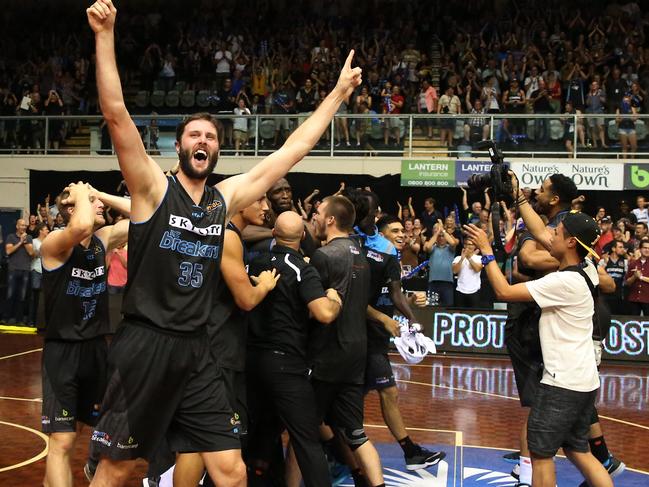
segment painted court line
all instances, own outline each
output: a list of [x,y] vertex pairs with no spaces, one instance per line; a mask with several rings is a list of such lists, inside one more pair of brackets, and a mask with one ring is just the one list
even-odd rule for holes
[[38,349],[34,349],[14,354],[0,357],[0,360],[3,360],[11,358],[28,354],[42,351],[42,348],[36,348]]
[[[469,393],[482,395],[510,400],[518,401],[518,398],[491,393],[484,392],[461,388],[442,385],[432,384],[421,382],[397,379],[396,382],[401,382],[411,384],[452,390],[456,390]],[[600,415],[599,417],[605,419],[649,431],[649,426],[647,426],[619,419],[607,416]]]
[[22,429],[38,436],[44,441],[45,445],[42,451],[38,454],[29,459],[19,463],[12,465],[6,467],[0,468],[0,473],[3,472],[19,468],[28,465],[37,461],[47,456],[48,450],[48,437],[41,432],[31,428],[17,424],[3,421],[0,421],[0,425],[4,425],[17,428]]
[[34,399],[26,398],[10,397],[4,396],[0,396],[0,400],[25,401],[23,402],[42,402],[42,398],[32,398]]

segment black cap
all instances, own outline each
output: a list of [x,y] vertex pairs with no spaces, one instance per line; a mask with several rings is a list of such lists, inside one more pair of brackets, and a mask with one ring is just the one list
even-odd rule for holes
[[568,234],[577,239],[578,243],[594,256],[599,259],[599,255],[592,249],[599,239],[601,234],[598,224],[594,219],[585,213],[577,212],[570,212],[563,220],[563,225]]

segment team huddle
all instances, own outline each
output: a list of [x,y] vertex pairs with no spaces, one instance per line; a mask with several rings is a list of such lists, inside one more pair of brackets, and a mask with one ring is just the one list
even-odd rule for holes
[[[43,356],[43,431],[51,435],[45,486],[72,486],[70,456],[76,439],[77,421],[93,426],[86,472],[93,486],[122,486],[131,478],[136,458],[149,460],[149,486],[173,465],[173,485],[195,487],[200,483],[220,486],[273,485],[273,475],[289,486],[332,486],[328,458],[348,465],[356,485],[384,486],[380,457],[362,427],[364,399],[369,390],[378,390],[385,422],[403,450],[406,467],[411,470],[435,466],[446,454],[426,450],[409,438],[397,406],[398,394],[388,355],[390,340],[402,334],[395,311],[416,326],[412,307],[426,305],[425,295],[403,293],[398,253],[403,246],[403,227],[399,219],[385,214],[377,222],[378,198],[370,190],[350,189],[322,200],[310,226],[273,196],[286,190],[285,174],[311,151],[345,99],[361,84],[361,68],[352,68],[353,50],[348,56],[334,90],[280,148],[249,171],[210,187],[205,183],[217,164],[219,149],[217,122],[207,113],[191,115],[176,130],[177,169],[167,176],[148,155],[125,105],[115,59],[114,30],[116,11],[110,0],[99,0],[87,10],[89,24],[95,33],[98,95],[131,200],[104,194],[81,182],[70,184],[60,196],[60,211],[68,225],[48,235],[41,247],[47,328]],[[533,485],[554,485],[546,468],[559,447],[576,450],[570,455],[592,485],[607,486],[604,468],[584,457],[582,414],[590,414],[599,382],[595,362],[586,355],[580,364],[583,380],[565,405],[579,417],[566,427],[536,416],[547,404],[558,400],[557,390],[571,387],[556,377],[544,382],[542,408],[533,407],[529,425],[546,430],[545,435],[530,434],[530,449],[541,476]],[[567,216],[552,236],[519,191],[516,195],[531,233],[565,267],[580,263],[584,258],[578,244],[590,249],[598,235],[586,215]],[[485,233],[471,224],[464,230],[478,248],[497,295],[516,301],[535,301],[543,309],[552,307],[557,278],[509,286],[496,266]],[[106,253],[128,241],[128,276],[123,305],[123,320],[108,348],[106,338],[110,331],[105,266]],[[588,293],[580,303],[588,307],[590,279],[597,281],[587,265],[585,274],[568,273],[574,288]],[[572,344],[583,348],[592,333],[592,320],[586,308],[583,325]],[[103,216],[104,204],[129,217],[107,227]],[[571,431],[571,436],[546,433],[554,428]],[[284,454],[282,432],[288,431],[289,445]]]

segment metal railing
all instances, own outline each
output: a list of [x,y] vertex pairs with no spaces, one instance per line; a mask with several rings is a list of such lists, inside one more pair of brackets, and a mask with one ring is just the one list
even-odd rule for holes
[[[364,156],[404,157],[411,158],[485,157],[487,153],[476,148],[477,143],[485,136],[498,142],[507,156],[532,158],[549,157],[585,158],[645,158],[649,156],[649,115],[620,116],[607,114],[484,114],[430,115],[416,114],[386,115],[370,114],[337,114],[310,155],[335,157]],[[100,116],[18,116],[0,118],[0,155],[99,154],[109,155],[114,153]],[[260,114],[245,116],[216,113],[220,126],[221,155],[262,156],[275,151],[291,132],[308,117],[309,113],[280,115],[274,114]],[[174,156],[175,126],[187,115],[181,114],[136,115],[132,117],[141,134],[144,145],[150,154]],[[449,147],[440,143],[440,132],[452,133],[453,144]],[[601,148],[602,133],[607,147]],[[433,130],[434,138],[428,138],[429,130]],[[235,128],[247,127],[244,131]],[[236,148],[236,139],[241,142]],[[623,143],[628,146],[625,153]]]

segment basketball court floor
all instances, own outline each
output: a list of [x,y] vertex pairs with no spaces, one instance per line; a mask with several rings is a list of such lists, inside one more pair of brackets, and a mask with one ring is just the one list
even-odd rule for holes
[[[407,472],[400,449],[383,423],[377,395],[373,393],[367,398],[365,416],[366,430],[378,449],[383,463],[386,486],[443,487],[513,486],[515,482],[509,474],[513,465],[504,461],[503,454],[518,448],[518,435],[523,419],[523,410],[519,407],[511,365],[506,357],[436,355],[417,365],[406,365],[398,354],[391,355],[400,393],[400,409],[413,440],[433,449],[442,449],[448,454],[444,460],[431,469]],[[35,335],[0,334],[0,487],[42,486],[48,438],[40,432],[41,384],[40,369],[42,338]],[[649,487],[649,365],[604,363],[601,371],[602,383],[598,400],[601,421],[610,450],[627,465],[627,470],[613,480],[617,487]],[[76,485],[87,485],[82,469],[86,456],[90,431],[86,427],[81,433],[73,458]],[[577,487],[582,480],[577,471],[563,458],[556,458],[558,487]],[[129,486],[141,486],[146,468],[143,462]],[[353,486],[351,479],[345,479],[340,485]]]

